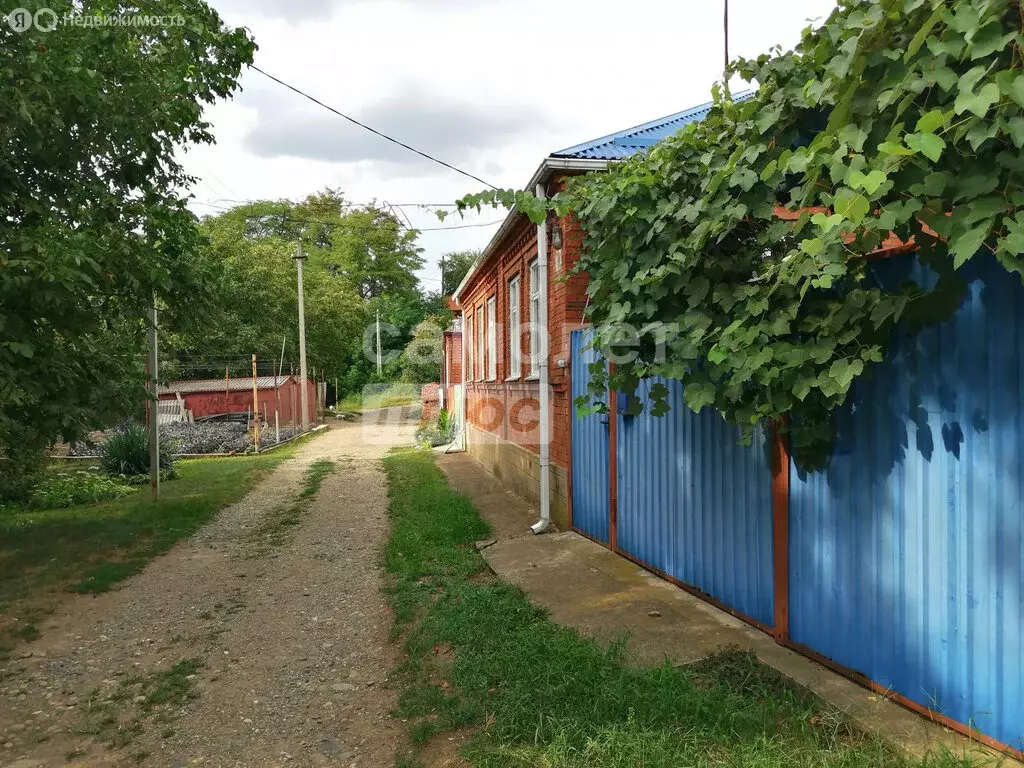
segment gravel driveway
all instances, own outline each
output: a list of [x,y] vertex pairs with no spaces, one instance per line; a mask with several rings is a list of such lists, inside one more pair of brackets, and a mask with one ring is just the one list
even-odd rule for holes
[[[392,446],[411,443],[415,423],[392,409],[365,416],[364,423],[339,425],[302,448],[240,502],[221,511],[208,526],[115,591],[95,597],[71,597],[43,627],[40,640],[25,647],[22,657],[0,672],[0,766],[22,768],[53,765],[252,766],[391,766],[404,731],[388,716],[396,701],[387,679],[394,662],[389,642],[390,616],[382,595],[378,556],[387,534],[387,488],[379,460]],[[280,547],[255,547],[251,532],[296,498],[307,466],[323,457],[337,464]],[[160,698],[169,691],[169,705]]]

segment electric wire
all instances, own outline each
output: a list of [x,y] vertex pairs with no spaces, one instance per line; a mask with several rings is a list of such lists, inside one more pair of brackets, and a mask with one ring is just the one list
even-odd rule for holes
[[[346,114],[261,68],[254,63],[249,67],[272,81],[290,90],[317,105],[353,124],[387,141],[405,149],[428,160],[480,183],[492,189],[498,189],[494,185],[473,174],[391,136],[357,119]],[[210,38],[201,31],[185,26],[185,30],[193,33],[208,44],[230,55],[229,51],[217,41]],[[162,12],[160,8],[147,0],[137,0],[142,4],[153,10]]]

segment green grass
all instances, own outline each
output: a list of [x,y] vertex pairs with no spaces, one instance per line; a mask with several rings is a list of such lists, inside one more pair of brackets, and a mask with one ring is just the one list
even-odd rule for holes
[[249,538],[253,546],[253,555],[257,557],[266,555],[273,549],[284,545],[289,540],[289,530],[300,523],[302,515],[311,499],[317,494],[325,478],[335,469],[335,462],[319,458],[308,467],[305,474],[303,487],[296,500],[271,511],[263,517],[259,525],[254,528]]
[[325,478],[334,470],[335,466],[334,462],[326,459],[317,459],[307,470],[305,475],[303,488],[299,495],[299,499],[308,499],[314,496],[319,490]]
[[338,402],[336,411],[350,411],[355,412],[400,406],[419,402],[419,394],[410,390],[409,386],[401,386],[394,389],[365,395],[361,392],[351,393]]
[[[114,691],[105,694],[98,690],[94,691],[85,702],[85,723],[78,729],[80,734],[90,736],[113,747],[126,747],[143,733],[146,723],[151,720],[160,723],[172,722],[187,702],[198,697],[194,684],[195,675],[205,665],[200,658],[183,659],[167,670],[143,676],[133,676],[122,680]],[[163,728],[162,737],[167,738],[174,733],[173,729]]]
[[384,554],[397,635],[407,655],[396,676],[402,694],[395,715],[409,721],[412,747],[401,759],[415,766],[419,747],[436,735],[468,727],[474,734],[461,751],[472,765],[484,767],[615,768],[695,766],[905,768],[922,765],[946,768],[968,764],[945,754],[922,762],[908,758],[884,743],[861,733],[842,715],[743,651],[727,650],[687,669],[668,665],[640,669],[624,664],[623,643],[607,647],[549,621],[518,589],[486,575],[486,566],[473,544],[489,534],[469,499],[450,490],[429,452],[401,452],[386,458],[393,531]]
[[268,455],[180,461],[181,478],[161,485],[161,501],[152,503],[147,489],[117,500],[60,509],[13,511],[0,515],[0,613],[19,620],[7,622],[0,632],[0,659],[9,654],[18,640],[32,639],[30,627],[47,611],[46,604],[58,592],[100,593],[142,570],[154,557],[166,553],[172,546],[210,520],[219,509],[242,498],[254,484],[284,460],[294,455],[297,446],[309,438],[304,438]]

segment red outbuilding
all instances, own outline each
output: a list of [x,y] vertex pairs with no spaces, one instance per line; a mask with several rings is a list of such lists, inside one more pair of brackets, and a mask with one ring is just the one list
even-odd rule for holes
[[[185,410],[190,411],[193,419],[228,413],[244,413],[253,409],[253,378],[238,378],[173,381],[159,387],[159,397],[161,401],[183,400]],[[261,417],[273,425],[275,410],[278,411],[280,424],[294,424],[301,421],[301,379],[297,376],[263,376],[256,378],[256,397]],[[313,381],[306,380],[309,421],[316,422],[316,394]]]

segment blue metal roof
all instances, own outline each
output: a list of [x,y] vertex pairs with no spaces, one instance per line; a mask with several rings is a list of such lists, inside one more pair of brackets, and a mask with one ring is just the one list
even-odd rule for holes
[[[553,157],[614,160],[626,158],[677,132],[689,123],[700,121],[707,115],[714,103],[708,102],[677,113],[551,153]],[[755,91],[749,90],[733,95],[733,101],[742,101],[751,97]]]

